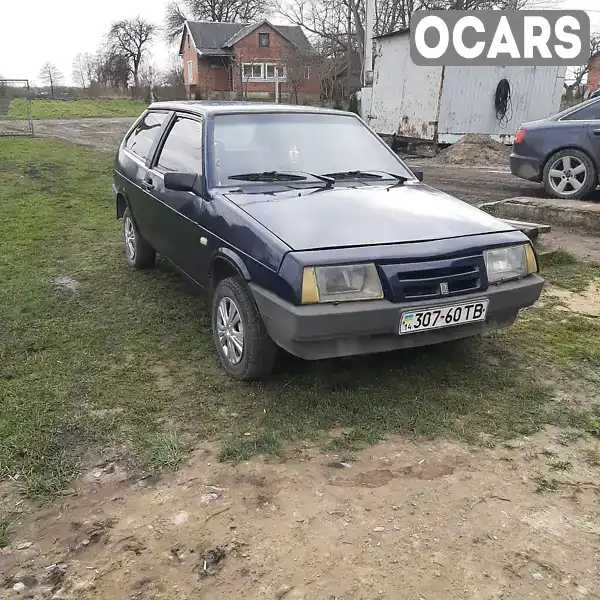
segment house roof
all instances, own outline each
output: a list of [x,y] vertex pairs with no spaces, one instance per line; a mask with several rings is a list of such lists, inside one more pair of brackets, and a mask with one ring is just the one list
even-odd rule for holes
[[186,21],[186,26],[190,34],[197,49],[203,52],[211,50],[223,50],[224,43],[247,25],[240,23],[227,23],[199,21]]
[[266,19],[253,24],[248,25],[241,29],[228,40],[224,45],[228,47],[233,45],[263,25],[267,25],[271,27],[300,50],[311,51],[312,48],[302,29],[298,26],[275,25]]
[[192,38],[197,50],[203,54],[216,56],[231,54],[231,47],[262,25],[267,24],[300,50],[309,51],[313,49],[300,26],[274,25],[266,19],[253,24],[231,23],[200,21],[186,21],[186,27]]
[[309,52],[313,50],[312,46],[300,26],[272,25],[273,28],[286,38],[299,49],[305,51]]
[[410,32],[410,28],[402,28],[397,30],[376,36],[373,37],[373,39],[379,39],[397,36],[406,34]]

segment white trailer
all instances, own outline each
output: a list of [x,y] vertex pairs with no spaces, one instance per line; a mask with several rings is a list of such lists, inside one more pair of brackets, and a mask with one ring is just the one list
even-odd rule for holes
[[[513,142],[514,134],[521,123],[547,117],[559,111],[563,90],[566,67],[544,66],[539,67],[491,66],[486,67],[468,66],[457,67],[417,66],[411,61],[409,30],[404,30],[374,38],[374,68],[372,88],[363,88],[361,95],[361,115],[378,134],[402,141],[428,141],[443,144],[454,143],[466,134],[475,133],[486,134],[499,141],[509,144]],[[511,99],[504,114],[498,112],[495,100],[497,88],[502,79],[510,83]]]

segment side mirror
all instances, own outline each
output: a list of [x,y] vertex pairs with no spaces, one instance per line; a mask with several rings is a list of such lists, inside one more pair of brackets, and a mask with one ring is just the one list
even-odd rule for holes
[[201,175],[191,173],[171,172],[164,173],[164,185],[166,189],[177,191],[191,192],[201,197],[206,197],[206,193],[207,191],[204,177]]
[[417,179],[418,181],[423,182],[424,178],[424,171],[422,167],[411,167],[411,170],[414,175]]

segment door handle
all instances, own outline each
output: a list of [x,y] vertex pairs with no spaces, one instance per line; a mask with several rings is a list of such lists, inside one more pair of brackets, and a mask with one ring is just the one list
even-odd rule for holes
[[600,136],[600,129],[594,129],[593,132],[594,135],[596,136]]
[[152,181],[153,180],[143,180],[141,184],[144,189],[150,190],[154,189],[154,185]]

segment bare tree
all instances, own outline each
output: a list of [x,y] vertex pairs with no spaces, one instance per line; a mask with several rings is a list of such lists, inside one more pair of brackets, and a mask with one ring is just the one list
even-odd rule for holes
[[583,97],[583,82],[589,73],[593,60],[600,52],[600,33],[594,33],[591,38],[590,51],[590,55],[589,59],[585,65],[576,66],[569,74],[569,83],[565,82],[564,87],[565,101],[567,105],[572,105],[578,99]]
[[[3,77],[1,73],[0,74],[0,100],[1,100],[7,97],[8,93],[8,86],[5,79]],[[6,105],[6,112],[8,112],[8,107],[10,103],[9,101]]]
[[165,31],[168,41],[176,41],[181,35],[185,20],[204,20],[216,22],[237,22],[244,23],[253,21],[267,14],[273,9],[272,0],[181,0],[181,3],[174,1],[167,5],[165,20]]
[[184,83],[184,71],[183,62],[179,56],[172,56],[166,69],[161,73],[157,77],[161,85],[172,87],[183,87]]
[[93,80],[95,67],[95,56],[91,53],[88,52],[81,55],[82,67],[85,79],[88,83],[89,86]]
[[127,88],[130,72],[129,63],[127,58],[109,48],[100,48],[93,59],[93,74],[92,81],[96,82],[102,85],[124,89]]
[[82,88],[84,92],[85,92],[90,83],[85,66],[83,55],[79,52],[75,57],[73,61],[72,70],[72,78],[75,85]]
[[290,92],[290,99],[296,104],[298,104],[298,92],[309,79],[311,75],[311,69],[316,68],[316,56],[296,49],[290,49],[284,53],[284,63],[286,71],[286,78]]
[[[293,23],[301,26],[320,42],[321,49],[326,51],[327,55],[334,56],[340,52],[349,53],[354,51],[362,58],[364,51],[365,0],[288,0],[281,2],[279,11],[285,18]],[[534,7],[542,2],[547,3],[554,0],[375,0],[375,13],[374,34],[380,35],[408,27],[413,13],[418,10],[447,10],[518,9]],[[351,15],[350,21],[347,14]]]
[[55,86],[60,83],[63,78],[62,74],[57,67],[48,61],[42,66],[39,77],[44,83],[50,87],[51,92],[51,96],[54,96]]
[[127,60],[130,72],[133,78],[136,89],[139,84],[139,71],[142,61],[157,30],[156,26],[138,16],[133,19],[118,21],[112,24],[111,28],[108,35],[108,44],[110,49],[115,55],[119,55]]
[[156,85],[155,90],[155,100],[161,100],[185,99],[186,95],[186,90],[184,82],[184,73],[183,62],[180,56],[175,55],[170,58],[167,68],[156,72],[154,77]]

